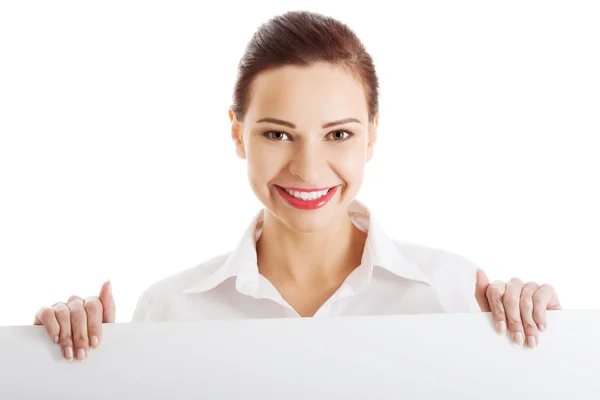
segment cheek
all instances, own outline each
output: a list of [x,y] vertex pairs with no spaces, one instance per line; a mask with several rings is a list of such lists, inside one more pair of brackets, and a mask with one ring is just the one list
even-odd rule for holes
[[349,185],[359,185],[362,183],[363,179],[366,161],[366,150],[361,146],[353,146],[345,149],[339,153],[335,160],[334,167],[343,180]]
[[261,143],[257,140],[251,140],[248,144],[246,151],[248,167],[248,175],[251,183],[256,186],[263,186],[268,182],[274,179],[279,174],[284,163],[285,155],[280,151],[275,151],[271,146],[267,146]]

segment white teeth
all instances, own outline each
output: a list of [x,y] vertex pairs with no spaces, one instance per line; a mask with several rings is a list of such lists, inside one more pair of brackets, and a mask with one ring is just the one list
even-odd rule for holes
[[317,191],[309,192],[303,192],[293,191],[286,189],[284,189],[286,192],[295,197],[299,199],[306,200],[315,200],[321,197],[322,197],[328,193],[328,190]]

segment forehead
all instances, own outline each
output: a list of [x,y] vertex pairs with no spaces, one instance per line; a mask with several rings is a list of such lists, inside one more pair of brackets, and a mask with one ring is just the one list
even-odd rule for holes
[[364,87],[357,77],[345,68],[328,64],[314,64],[309,66],[287,66],[263,72],[256,76],[251,87],[247,112],[249,118],[273,117],[285,119],[302,124],[314,123],[319,124],[328,121],[350,117],[366,120],[368,116],[368,106]]

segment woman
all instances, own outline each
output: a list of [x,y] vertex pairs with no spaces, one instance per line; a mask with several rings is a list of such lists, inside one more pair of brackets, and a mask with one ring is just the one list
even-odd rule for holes
[[[253,192],[265,206],[251,222],[234,251],[155,283],[140,296],[132,321],[174,321],[231,318],[304,317],[417,313],[491,311],[499,333],[509,332],[516,343],[535,347],[546,324],[546,309],[561,309],[556,293],[550,286],[533,283],[524,284],[518,279],[490,284],[484,273],[462,257],[443,251],[396,241],[386,236],[367,207],[355,200],[362,182],[365,165],[372,157],[378,131],[378,80],[372,60],[354,33],[345,25],[331,18],[308,12],[288,12],[264,23],[251,39],[241,60],[230,111],[231,133],[237,154],[248,162],[248,175]],[[76,296],[38,312],[35,323],[44,325],[52,340],[60,344],[65,359],[83,359],[101,343],[101,323],[115,322],[115,307],[108,281],[103,285],[99,296],[84,300]]]

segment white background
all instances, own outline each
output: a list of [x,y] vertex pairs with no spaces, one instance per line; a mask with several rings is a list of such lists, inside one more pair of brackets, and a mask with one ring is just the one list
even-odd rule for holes
[[305,0],[268,2],[126,2],[2,2],[0,14],[0,325],[28,325],[39,307],[66,300],[70,295],[95,295],[104,281],[111,278],[117,304],[117,322],[129,321],[139,294],[154,282],[233,248],[259,206],[247,183],[244,161],[235,157],[227,116],[238,60],[255,29],[273,15],[292,9],[315,10],[343,20],[359,35],[374,58],[381,82],[381,113],[379,142],[359,199],[368,204],[391,237],[457,252],[479,264],[491,279],[507,280],[514,276],[556,286],[565,309],[600,308],[597,280],[600,266],[599,153],[600,115],[600,13],[595,2],[522,1],[496,2],[377,2],[341,3]]

